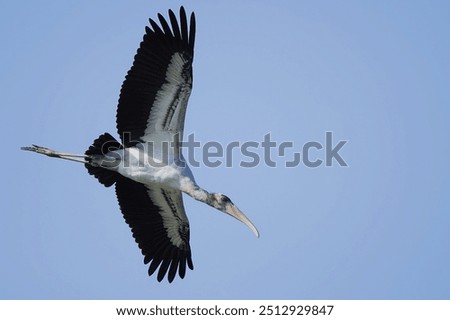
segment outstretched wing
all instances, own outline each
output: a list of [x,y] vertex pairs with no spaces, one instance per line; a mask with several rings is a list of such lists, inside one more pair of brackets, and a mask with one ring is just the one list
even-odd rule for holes
[[188,24],[185,10],[181,6],[179,24],[173,11],[169,10],[170,25],[161,14],[158,14],[160,26],[153,20],[149,19],[151,27],[146,27],[146,33],[134,58],[134,62],[126,77],[121,90],[117,112],[117,128],[123,144],[126,148],[139,142],[154,141],[167,141],[168,134],[178,135],[181,142],[184,125],[185,114],[188,100],[192,87],[192,65],[194,52],[195,32],[195,17],[193,12],[190,17],[190,28]]
[[148,271],[150,276],[159,268],[156,280],[161,281],[168,272],[168,281],[172,282],[178,270],[179,277],[184,278],[186,270],[186,265],[193,270],[189,240],[189,223],[184,209],[181,192],[177,190],[153,186],[149,187],[121,176],[116,183],[116,193],[120,207],[126,222],[130,226],[132,233],[142,252],[145,264],[151,262]]

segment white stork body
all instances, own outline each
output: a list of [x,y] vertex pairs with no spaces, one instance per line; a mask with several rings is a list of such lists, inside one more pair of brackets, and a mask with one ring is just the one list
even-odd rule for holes
[[131,148],[122,149],[106,154],[105,159],[97,159],[92,162],[100,166],[119,173],[119,174],[132,180],[144,184],[152,184],[154,183],[181,190],[183,186],[183,181],[196,183],[191,171],[183,159],[175,159],[174,154],[166,155],[159,154],[160,149],[154,149],[159,153],[155,154],[142,148],[136,147],[129,147]]
[[47,148],[36,146],[21,148],[50,156],[84,163],[89,173],[97,178],[106,188],[115,184],[118,201],[122,212],[144,256],[144,263],[152,262],[149,267],[149,276],[158,270],[157,280],[161,281],[167,275],[168,282],[172,282],[177,272],[182,279],[185,275],[186,265],[193,270],[189,237],[189,223],[183,205],[182,192],[232,216],[246,224],[259,237],[258,231],[250,221],[231,201],[228,197],[218,193],[209,193],[197,185],[191,171],[181,153],[181,147],[187,103],[192,87],[192,65],[194,53],[195,29],[195,15],[191,14],[189,28],[185,11],[181,6],[179,23],[174,13],[169,9],[170,26],[161,14],[157,14],[161,27],[153,20],[149,20],[152,28],[146,27],[146,32],[122,87],[117,110],[117,127],[121,143],[107,133],[100,135],[83,155],[60,153]]

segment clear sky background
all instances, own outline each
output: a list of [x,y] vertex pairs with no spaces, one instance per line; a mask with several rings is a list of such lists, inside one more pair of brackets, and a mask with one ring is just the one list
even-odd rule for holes
[[[450,73],[450,6],[448,1],[137,1],[53,1],[2,1],[0,5],[0,68],[2,157],[0,245],[0,299],[34,299],[450,299],[450,171],[449,167]],[[262,236],[258,240],[244,225],[208,206],[185,196],[185,207],[191,223],[191,242],[195,270],[169,284],[149,277],[143,259],[120,213],[113,188],[105,189],[79,165],[20,151],[19,147],[34,143],[69,152],[83,152],[101,132],[115,133],[115,113],[120,87],[143,35],[147,19],[171,8],[177,10],[181,4],[197,14],[197,33],[194,68],[194,88],[187,113],[185,134],[194,133],[199,142],[261,141],[269,131],[276,142],[293,141],[294,147],[283,158],[272,152],[278,167],[241,168],[238,164],[244,157],[235,152],[234,167],[192,168],[198,183],[206,189],[227,194],[258,227]],[[326,131],[332,131],[334,141],[349,140],[340,153],[348,166],[285,168],[283,164],[309,140],[324,144]],[[310,154],[312,159],[324,157],[323,149]]]

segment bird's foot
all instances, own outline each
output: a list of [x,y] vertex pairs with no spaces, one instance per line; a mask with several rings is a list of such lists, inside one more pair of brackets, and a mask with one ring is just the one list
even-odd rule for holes
[[58,152],[55,151],[48,148],[35,145],[33,145],[29,147],[21,147],[21,150],[30,151],[38,153],[43,154],[50,157],[58,157],[60,156]]

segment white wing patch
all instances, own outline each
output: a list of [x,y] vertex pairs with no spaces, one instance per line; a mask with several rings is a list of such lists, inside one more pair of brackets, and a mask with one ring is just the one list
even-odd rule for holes
[[155,101],[149,118],[147,122],[147,127],[143,139],[145,141],[152,141],[159,140],[159,136],[158,132],[164,131],[168,131],[174,134],[182,134],[187,102],[190,95],[192,84],[192,78],[186,74],[187,65],[191,62],[184,58],[182,53],[176,52],[172,57],[166,72],[165,82],[157,93]]
[[151,189],[148,189],[148,193],[154,204],[161,208],[159,212],[163,220],[163,225],[172,244],[177,247],[182,249],[186,248],[189,241],[189,223],[184,208],[181,191],[173,189],[153,187],[152,185]]

